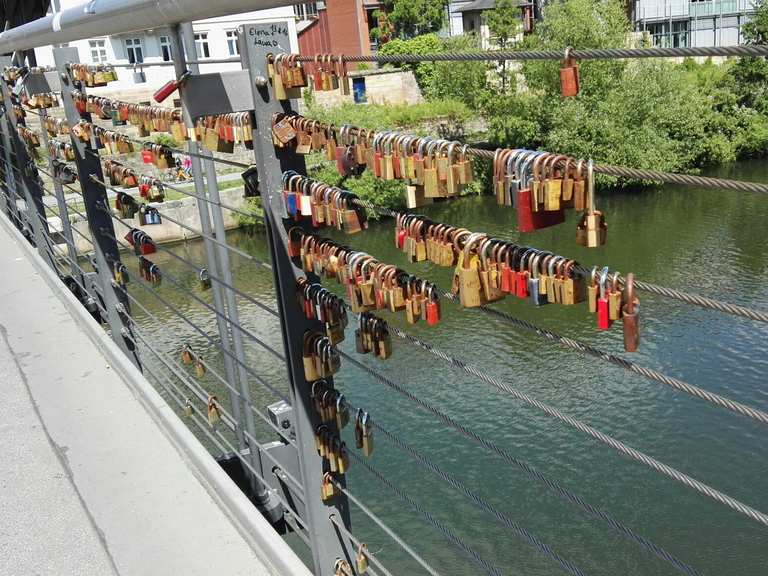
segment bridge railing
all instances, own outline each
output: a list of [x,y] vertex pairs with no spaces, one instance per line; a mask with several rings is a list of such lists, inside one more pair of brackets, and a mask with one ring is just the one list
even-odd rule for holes
[[[200,75],[195,61],[184,61],[195,42],[190,24],[174,25],[171,37],[182,107],[174,111],[89,96],[76,48],[54,48],[55,70],[26,69],[20,55],[5,60],[8,80],[1,83],[6,113],[2,119],[2,212],[37,248],[40,255],[110,333],[117,345],[166,395],[277,529],[294,533],[309,547],[315,574],[397,574],[372,552],[378,547],[356,535],[351,522],[352,508],[396,544],[408,567],[434,575],[450,573],[440,561],[400,535],[379,502],[372,506],[346,478],[349,467],[361,469],[389,498],[399,502],[490,575],[507,571],[395,482],[376,459],[374,447],[382,442],[401,452],[429,474],[426,479],[440,481],[567,574],[584,574],[578,566],[483,496],[457,472],[446,470],[379,420],[377,411],[334,383],[333,375],[349,366],[417,408],[586,514],[684,574],[699,574],[695,568],[578,494],[574,489],[545,474],[383,371],[381,363],[392,354],[392,339],[399,341],[396,354],[417,354],[477,380],[598,441],[617,452],[768,527],[768,515],[550,405],[495,376],[479,360],[465,361],[384,318],[403,310],[410,324],[420,317],[439,332],[440,305],[472,307],[500,326],[534,334],[551,345],[563,346],[766,425],[766,413],[583,342],[540,327],[490,305],[495,296],[516,293],[504,284],[504,260],[499,258],[498,280],[464,277],[459,252],[488,273],[485,250],[472,249],[472,243],[521,255],[513,277],[527,295],[529,269],[539,282],[555,274],[537,266],[540,260],[571,267],[573,273],[556,279],[595,289],[592,271],[563,256],[479,234],[379,206],[307,178],[301,145],[326,152],[344,171],[348,156],[373,154],[372,169],[387,178],[390,147],[362,146],[364,127],[336,127],[313,123],[293,113],[294,102],[277,94],[280,72],[268,57],[287,48],[287,31],[273,24],[244,25],[239,29],[243,71]],[[457,265],[457,290],[443,291],[429,281],[321,237],[319,219],[352,233],[364,232],[367,210],[395,220],[397,237],[414,244],[409,257]],[[617,177],[633,177],[765,194],[767,185],[597,165],[593,170]],[[764,312],[633,279],[635,289],[759,322],[768,321]],[[269,257],[259,257],[229,243],[225,214],[262,219]],[[181,234],[201,238],[204,258],[198,259],[152,237],[160,222],[172,223]],[[237,287],[232,261],[234,257],[273,282],[275,301]],[[174,168],[176,156],[188,158],[193,187],[163,181],[135,163],[137,154],[158,166]],[[223,200],[218,166],[240,169],[246,196],[260,199],[260,207]],[[161,199],[170,190],[194,200],[193,217],[185,217]],[[439,59],[560,58],[543,53],[448,55]],[[253,358],[254,349],[285,368],[285,379],[277,384]],[[154,253],[189,270],[200,281],[197,288],[163,268]],[[217,354],[201,353],[166,325],[168,316]],[[166,342],[176,343],[177,354],[169,354],[133,315],[149,318]],[[266,326],[280,326],[273,334],[242,319],[241,308],[258,309]],[[647,56],[635,51],[586,51],[574,52],[580,58]],[[150,132],[170,132],[186,149],[152,144]],[[498,158],[498,152],[466,147],[461,152],[481,162]],[[199,308],[211,322],[206,325],[177,302],[179,297]],[[52,92],[59,107],[35,104],[30,98]],[[427,233],[430,227],[451,230],[452,244]],[[230,153],[252,149],[253,162],[241,162]],[[336,345],[345,337],[356,340],[356,354]],[[330,278],[341,281],[344,294],[321,286]],[[626,291],[630,281],[615,274],[614,288]],[[336,58],[333,77],[343,79],[343,59]],[[397,61],[419,61],[430,57],[409,55],[394,57]],[[253,391],[273,399],[268,405],[253,399]],[[64,122],[52,122],[51,112],[62,109]],[[680,50],[654,51],[653,56],[676,56]],[[125,124],[138,126],[143,137],[126,132]],[[70,223],[75,216],[87,223],[87,229]],[[291,62],[294,71],[313,57]],[[473,289],[481,306],[468,304]],[[324,144],[310,142],[321,131]],[[164,290],[171,286],[177,294],[173,299]],[[359,156],[356,169],[368,163]]]

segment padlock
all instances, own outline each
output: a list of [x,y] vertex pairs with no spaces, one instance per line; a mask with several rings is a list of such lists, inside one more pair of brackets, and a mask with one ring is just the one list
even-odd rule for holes
[[574,97],[578,95],[579,91],[579,68],[575,58],[571,57],[572,47],[566,47],[565,54],[560,73],[561,95],[564,97]]
[[608,292],[607,281],[608,283],[608,267],[604,267],[599,278],[599,296],[597,300],[597,312],[598,318],[597,325],[599,330],[608,330],[611,326],[613,322],[610,317],[609,309]]
[[630,273],[626,276],[624,283],[624,303],[622,311],[624,348],[626,352],[636,352],[639,346],[640,335],[639,330],[639,299],[635,296],[634,279],[634,274]]
[[209,396],[207,407],[207,415],[209,426],[214,429],[215,429],[221,418],[220,411],[218,405],[218,401],[216,395]]
[[357,548],[356,559],[356,563],[357,571],[358,575],[364,574],[368,568],[368,557],[369,553],[367,545],[365,543],[361,543]]

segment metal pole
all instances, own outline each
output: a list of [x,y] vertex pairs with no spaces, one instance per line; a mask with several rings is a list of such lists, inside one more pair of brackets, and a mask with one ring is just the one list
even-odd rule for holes
[[[127,295],[114,285],[113,269],[120,263],[119,250],[109,206],[107,192],[105,188],[90,179],[93,174],[100,180],[104,180],[100,159],[97,151],[88,144],[83,143],[72,134],[71,139],[87,216],[94,247],[96,266],[101,287],[102,303],[107,311],[112,338],[125,354],[137,367],[141,368],[138,351],[135,347],[129,321],[122,320],[121,313],[128,314],[130,309]],[[74,127],[81,118],[75,106],[72,94],[75,83],[69,71],[68,64],[79,62],[78,51],[73,47],[54,48],[54,60],[61,79],[61,97],[68,124]]]
[[[198,212],[200,220],[201,230],[208,237],[212,237],[212,230],[208,205],[204,200],[205,186],[202,163],[198,155],[201,149],[193,138],[188,141],[188,151],[193,154],[191,160]],[[221,285],[216,282],[212,282],[213,305],[216,311],[216,322],[223,353],[223,360],[226,378],[228,382],[235,383],[235,371],[229,339],[227,326],[224,318],[226,314]],[[175,57],[173,62],[176,76],[180,77],[186,70],[186,64],[184,54],[183,29],[185,25],[172,27],[170,38],[172,51]],[[230,394],[231,409],[236,423],[235,432],[238,449],[243,451],[244,445],[244,438],[241,424],[240,403],[234,395]],[[203,238],[203,242],[208,270],[218,278],[220,273],[214,243],[208,238]],[[184,119],[190,132],[193,128],[193,119],[189,117],[188,108],[188,102],[191,95],[184,91],[183,86],[179,88]],[[199,71],[196,66],[190,66],[190,71],[195,74]]]
[[[49,155],[48,169],[52,177],[54,193],[57,203],[58,211],[61,222],[62,232],[68,248],[69,258],[72,263],[77,263],[78,256],[69,218],[67,205],[61,181],[55,177],[53,158]],[[44,148],[48,150],[49,139],[47,131],[41,125],[41,143]],[[41,109],[41,124],[47,116],[47,109]],[[74,264],[71,268],[71,274],[74,276],[80,274]]]
[[[334,528],[330,515],[335,514],[349,531],[350,526],[348,501],[345,495],[338,494],[328,502],[321,501],[321,490],[324,468],[315,446],[315,431],[320,422],[311,402],[311,384],[305,378],[302,359],[303,338],[306,332],[321,330],[321,324],[315,320],[308,320],[299,308],[295,297],[297,278],[304,276],[303,270],[295,266],[287,254],[287,226],[293,225],[284,219],[285,213],[282,198],[282,171],[288,169],[305,172],[304,159],[287,150],[276,151],[272,140],[271,122],[274,112],[290,112],[290,103],[275,100],[271,93],[266,66],[266,53],[290,52],[290,44],[285,27],[273,24],[250,24],[239,29],[243,68],[248,68],[253,88],[255,119],[253,136],[255,156],[269,247],[272,259],[274,282],[278,305],[290,387],[290,395],[294,412],[300,470],[304,488],[307,522],[312,549],[315,575],[320,576],[332,576],[337,558],[354,560],[355,546]],[[309,274],[309,281],[319,281],[316,276]],[[344,476],[340,474],[338,481],[344,485]],[[335,430],[335,423],[329,427]]]
[[20,231],[23,231],[23,223],[18,206],[18,197],[16,177],[14,169],[14,162],[11,153],[12,148],[11,139],[10,123],[7,119],[8,116],[15,114],[13,108],[5,108],[5,116],[0,123],[0,129],[2,133],[4,160],[6,169],[5,173],[6,183],[6,190],[8,194],[8,202],[7,207],[13,217],[14,223]]
[[[246,369],[246,359],[241,331],[235,327],[240,325],[240,321],[236,297],[232,290],[223,288],[226,299],[226,310],[222,310],[229,321],[229,330],[234,346],[234,353],[239,362],[236,368],[238,379],[240,395],[237,399],[233,397],[233,413],[236,419],[239,436],[249,448],[249,459],[253,467],[265,476],[260,451],[245,438],[242,431],[244,415],[245,429],[251,438],[256,438],[255,422],[251,408],[251,398],[249,378]],[[212,204],[207,205],[198,198],[198,206],[203,205],[206,219],[208,219],[209,209],[212,216],[214,235],[223,245],[215,245],[209,241],[213,249],[213,254],[216,265],[215,274],[230,286],[234,285],[228,249],[226,247],[226,234],[220,201],[215,164],[212,157],[198,146],[196,142],[190,141],[190,145],[194,144],[197,152],[207,157],[205,162],[206,188]],[[274,524],[282,517],[282,507],[279,502],[253,474],[247,474],[260,511]],[[180,26],[178,31],[184,44],[192,55],[195,44],[192,24],[186,23]],[[177,74],[184,71],[184,55],[179,51]],[[199,73],[199,66],[191,63],[190,72]],[[234,385],[234,373],[229,381]],[[199,191],[198,196],[205,197]],[[209,231],[204,233],[210,235],[210,222]]]
[[[33,234],[36,247],[42,259],[48,260],[51,267],[56,270],[53,260],[53,255],[49,253],[45,235],[48,235],[48,230],[39,177],[34,163],[29,157],[26,147],[19,136],[9,88],[5,82],[0,82],[5,109],[11,111],[5,118],[8,129],[9,141],[16,154],[16,163],[20,170],[21,175],[20,182],[26,204],[27,218]],[[9,65],[9,59],[0,57],[0,66]]]
[[84,38],[101,37],[135,31],[160,28],[186,22],[245,12],[256,9],[260,10],[303,3],[303,0],[210,0],[97,0],[67,8],[34,21],[8,30],[0,35],[0,54],[42,46],[59,44]]

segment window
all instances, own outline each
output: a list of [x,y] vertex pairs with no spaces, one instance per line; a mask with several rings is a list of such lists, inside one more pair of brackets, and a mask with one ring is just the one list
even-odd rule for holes
[[194,33],[196,54],[198,59],[210,58],[210,51],[208,41],[208,35],[207,31],[202,33]]
[[124,40],[129,63],[133,64],[144,63],[142,41],[140,38],[128,38]]
[[160,44],[161,57],[164,62],[168,62],[172,60],[172,53],[170,39],[168,36],[160,36],[159,40]]
[[318,15],[318,9],[317,2],[308,2],[310,3],[300,4],[294,5],[294,10],[296,17],[300,20],[304,20],[319,16]]
[[107,61],[107,56],[105,44],[105,39],[98,39],[96,40],[89,40],[89,45],[91,54],[91,58],[93,63],[99,63]]
[[227,44],[228,48],[228,52],[230,56],[239,56],[239,48],[237,36],[237,32],[235,30],[231,30],[226,32]]

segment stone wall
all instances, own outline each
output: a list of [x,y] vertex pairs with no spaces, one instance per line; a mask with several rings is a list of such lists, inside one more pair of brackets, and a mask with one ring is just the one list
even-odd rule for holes
[[392,105],[420,103],[424,100],[412,71],[390,70],[370,70],[366,71],[350,72],[350,95],[343,95],[340,90],[317,92],[313,92],[316,103],[326,108],[331,108],[346,103],[354,103],[353,94],[351,88],[352,78],[365,77],[367,103],[376,104],[388,104]]

